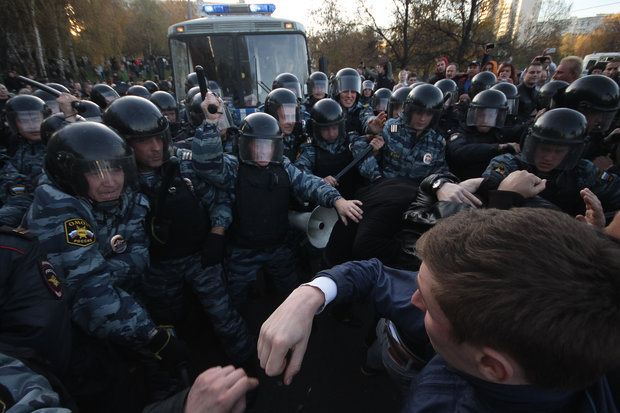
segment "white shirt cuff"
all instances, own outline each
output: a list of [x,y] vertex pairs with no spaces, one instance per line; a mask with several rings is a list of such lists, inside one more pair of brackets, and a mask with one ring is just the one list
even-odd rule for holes
[[316,278],[309,282],[301,285],[312,286],[322,291],[325,297],[325,301],[323,305],[317,310],[316,314],[321,313],[327,305],[333,301],[337,295],[337,286],[335,282],[329,277],[322,276]]

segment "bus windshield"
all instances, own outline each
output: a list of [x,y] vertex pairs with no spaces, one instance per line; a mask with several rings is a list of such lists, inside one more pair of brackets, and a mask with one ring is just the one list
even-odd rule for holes
[[202,35],[173,38],[170,43],[177,85],[183,84],[186,74],[194,70],[195,65],[202,65],[209,80],[214,80],[219,84],[225,101],[232,102],[235,107],[256,107],[265,102],[266,95],[270,92],[273,80],[280,73],[287,72],[295,74],[303,86],[307,76],[307,60],[305,37],[301,34],[286,33],[288,34],[246,34]]

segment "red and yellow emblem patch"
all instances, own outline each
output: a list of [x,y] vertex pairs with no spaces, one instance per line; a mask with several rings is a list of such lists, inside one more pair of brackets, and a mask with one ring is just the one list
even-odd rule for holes
[[74,245],[84,247],[91,245],[95,243],[95,234],[90,224],[85,220],[78,218],[70,219],[64,222],[64,226],[66,238],[66,242],[71,245]]
[[54,297],[60,299],[63,295],[63,290],[61,282],[60,282],[53,266],[49,261],[45,260],[39,261],[39,266],[40,272],[46,285],[47,285]]

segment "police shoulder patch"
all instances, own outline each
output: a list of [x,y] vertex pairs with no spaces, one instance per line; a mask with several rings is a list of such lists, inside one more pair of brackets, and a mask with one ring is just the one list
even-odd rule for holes
[[501,175],[505,175],[506,173],[506,166],[502,163],[496,163],[492,165],[491,168],[494,172],[498,173]]
[[65,221],[64,225],[66,240],[67,244],[85,247],[94,244],[96,240],[94,232],[90,224],[82,218],[74,218]]
[[604,182],[611,182],[614,180],[614,176],[611,174],[605,171],[600,170],[597,175],[598,179],[599,179]]
[[63,294],[63,290],[62,285],[59,279],[53,266],[49,261],[45,260],[39,260],[39,269],[45,283],[51,292],[54,297],[58,299],[62,298]]

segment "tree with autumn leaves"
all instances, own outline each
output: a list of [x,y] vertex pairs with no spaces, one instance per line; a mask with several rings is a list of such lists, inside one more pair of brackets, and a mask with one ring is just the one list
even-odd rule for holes
[[187,1],[123,0],[0,0],[0,25],[3,29],[0,39],[0,70],[4,72],[15,68],[19,73],[37,76],[48,76],[46,69],[50,61],[59,66],[62,71],[69,69],[76,73],[82,61],[87,60],[91,66],[102,65],[112,57],[132,56],[141,57],[168,55],[167,27],[187,18]]

